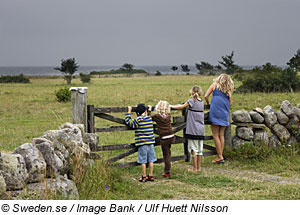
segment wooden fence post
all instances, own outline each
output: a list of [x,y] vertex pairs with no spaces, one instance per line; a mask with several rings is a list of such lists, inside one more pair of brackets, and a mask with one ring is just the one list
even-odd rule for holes
[[[187,128],[183,129],[183,135],[185,140],[184,141],[184,153],[186,157],[185,161],[188,162],[192,161],[191,160],[191,156],[188,150],[188,141],[186,137],[185,138],[186,129]],[[184,121],[186,124],[187,116],[187,108],[186,108],[182,110],[182,114],[184,117]]]
[[85,129],[86,133],[88,129],[87,124],[87,87],[71,87],[70,89],[72,93],[72,123],[75,124],[84,124]]
[[95,129],[94,116],[94,105],[87,105],[87,115],[88,131],[86,132],[91,133],[95,133]]
[[226,146],[231,146],[231,114],[229,111],[229,127],[228,125],[225,129],[224,135],[225,143]]

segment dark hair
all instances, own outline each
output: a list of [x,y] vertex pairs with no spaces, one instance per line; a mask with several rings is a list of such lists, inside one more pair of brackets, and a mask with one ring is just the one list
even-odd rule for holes
[[136,112],[137,116],[139,116],[143,114],[147,109],[145,105],[143,104],[138,104],[136,108]]

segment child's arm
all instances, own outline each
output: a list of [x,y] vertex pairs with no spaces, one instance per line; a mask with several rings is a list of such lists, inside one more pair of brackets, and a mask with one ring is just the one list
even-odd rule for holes
[[229,100],[230,107],[232,107],[232,97],[230,95]]
[[190,103],[186,102],[184,104],[170,105],[170,108],[178,110],[181,110],[189,106],[189,104]]
[[137,120],[136,119],[132,119],[131,115],[132,107],[130,106],[128,106],[128,112],[125,116],[125,121],[126,125],[127,125],[132,128],[134,128],[132,129],[138,128],[139,124]]
[[213,83],[206,92],[204,97],[207,104],[209,105],[209,99],[208,99],[210,95],[214,90],[215,86],[214,83]]

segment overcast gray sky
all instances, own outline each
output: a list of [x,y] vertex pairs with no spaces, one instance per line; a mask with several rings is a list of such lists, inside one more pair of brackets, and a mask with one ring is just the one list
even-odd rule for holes
[[267,62],[278,65],[284,65],[300,47],[300,0],[47,0],[0,0],[0,66],[47,66],[57,65],[62,58],[75,57],[80,65],[121,65],[126,62],[136,65],[165,65],[194,64],[195,62],[206,61],[216,65],[221,56],[227,55],[234,51],[236,63],[240,65],[261,65]]

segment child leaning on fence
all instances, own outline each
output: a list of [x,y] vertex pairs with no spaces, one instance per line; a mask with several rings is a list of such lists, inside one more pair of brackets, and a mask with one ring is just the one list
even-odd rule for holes
[[203,153],[203,141],[205,133],[204,116],[204,103],[201,98],[202,94],[202,89],[198,86],[194,86],[190,91],[192,98],[187,101],[183,104],[174,105],[173,107],[171,104],[171,108],[176,109],[183,109],[188,107],[188,112],[186,124],[186,131],[185,136],[188,140],[188,149],[192,156],[193,164],[193,168],[188,171],[197,172],[201,171],[201,164]]
[[[164,101],[159,101],[155,108],[155,109],[157,113],[156,114],[152,116],[152,120],[156,122],[157,127],[159,136],[160,136],[160,141],[165,165],[164,172],[162,175],[164,177],[171,177],[171,161],[170,163],[171,155],[171,145],[175,143],[175,138],[174,133],[172,129],[171,121],[170,106],[168,102]],[[149,106],[149,110],[153,109],[151,108],[153,107]]]
[[[135,129],[135,146],[138,147],[138,161],[141,165],[142,171],[142,175],[139,181],[142,182],[150,181],[154,181],[153,172],[154,165],[153,163],[157,160],[155,154],[154,145],[155,141],[153,129],[153,124],[151,116],[148,116],[148,111],[144,104],[139,104],[136,108],[136,113],[138,117],[136,119],[132,119],[131,114],[132,109],[131,106],[128,106],[128,112],[125,116],[125,123],[131,128]],[[149,165],[149,173],[146,177],[146,166],[147,162]]]

